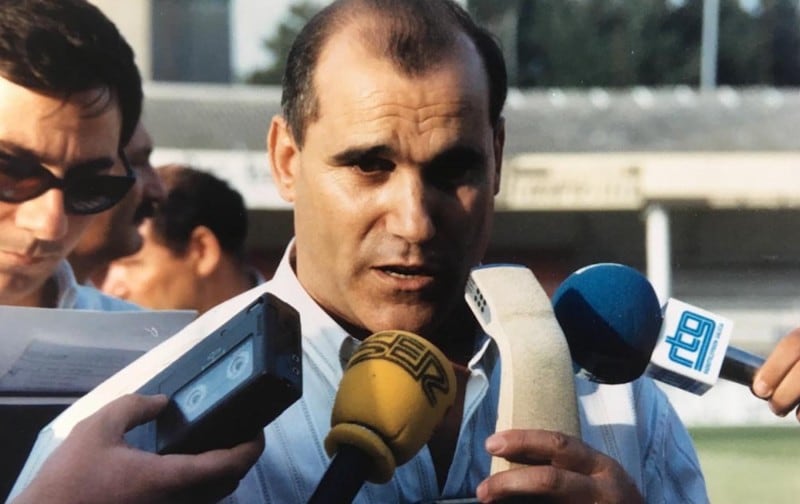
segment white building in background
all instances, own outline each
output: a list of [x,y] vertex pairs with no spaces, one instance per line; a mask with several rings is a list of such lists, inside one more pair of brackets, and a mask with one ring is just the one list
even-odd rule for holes
[[[274,32],[279,23],[288,13],[292,0],[113,0],[88,0],[99,6],[117,25],[135,50],[143,77],[147,80],[192,80],[185,78],[166,78],[153,70],[153,65],[159,65],[158,55],[172,53],[153,47],[158,45],[153,35],[154,30],[165,29],[168,36],[178,38],[194,33],[189,39],[192,47],[208,49],[208,54],[194,51],[202,64],[206,58],[213,58],[211,65],[227,65],[227,80],[201,78],[205,82],[231,82],[240,81],[253,71],[271,63],[270,56],[263,47],[264,40]],[[160,44],[170,40],[162,33]],[[218,76],[224,75],[222,69],[217,69]],[[328,0],[317,0],[323,6]]]
[[236,79],[232,62],[232,21],[231,0],[101,0],[91,0],[113,20],[134,49],[140,70],[145,80],[184,82],[229,83]]

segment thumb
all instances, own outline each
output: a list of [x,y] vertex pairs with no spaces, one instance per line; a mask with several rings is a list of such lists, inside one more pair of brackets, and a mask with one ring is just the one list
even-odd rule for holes
[[126,432],[134,427],[155,419],[169,402],[168,396],[162,394],[154,395],[126,394],[109,403],[97,412],[101,415],[101,421],[107,425],[111,426],[118,432]]

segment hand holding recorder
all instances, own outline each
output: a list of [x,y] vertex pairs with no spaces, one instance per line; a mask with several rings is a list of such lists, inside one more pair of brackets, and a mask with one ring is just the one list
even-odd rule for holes
[[196,455],[171,455],[163,456],[143,451],[130,446],[123,441],[123,434],[133,426],[155,419],[167,404],[167,396],[146,396],[130,394],[120,397],[77,424],[61,445],[51,454],[34,479],[11,504],[54,504],[64,502],[67,495],[69,500],[86,504],[101,504],[112,502],[123,504],[183,502],[213,502],[232,492],[264,449],[263,435],[228,449],[215,450]]

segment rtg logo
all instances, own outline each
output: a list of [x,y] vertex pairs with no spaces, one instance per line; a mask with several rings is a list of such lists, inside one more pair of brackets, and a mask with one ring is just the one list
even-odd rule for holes
[[702,394],[716,383],[732,333],[733,322],[725,317],[715,314],[681,301],[672,298],[665,304],[662,328],[647,371],[650,376],[696,394]]
[[710,351],[712,356],[716,341],[715,330],[717,326],[714,320],[694,312],[687,310],[682,313],[674,334],[666,336],[665,341],[671,347],[668,354],[670,361],[682,366],[702,372],[708,372],[708,366],[705,365],[708,360]]

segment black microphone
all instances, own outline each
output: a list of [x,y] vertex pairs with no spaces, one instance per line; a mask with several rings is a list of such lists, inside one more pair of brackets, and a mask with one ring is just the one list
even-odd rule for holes
[[554,311],[567,339],[577,373],[594,381],[605,383],[623,383],[631,381],[646,372],[653,378],[697,394],[704,394],[720,377],[750,387],[755,373],[765,360],[761,357],[729,346],[733,325],[729,319],[675,299],[669,299],[662,309],[650,282],[637,270],[621,264],[601,263],[585,267],[568,276],[552,296]]
[[366,338],[351,357],[343,376],[335,398],[331,421],[332,428],[325,440],[325,449],[333,459],[308,503],[351,503],[365,481],[384,483],[390,480],[396,467],[410,460],[426,443],[455,400],[456,390],[455,374],[451,363],[438,348],[420,336],[404,331],[381,331]]

